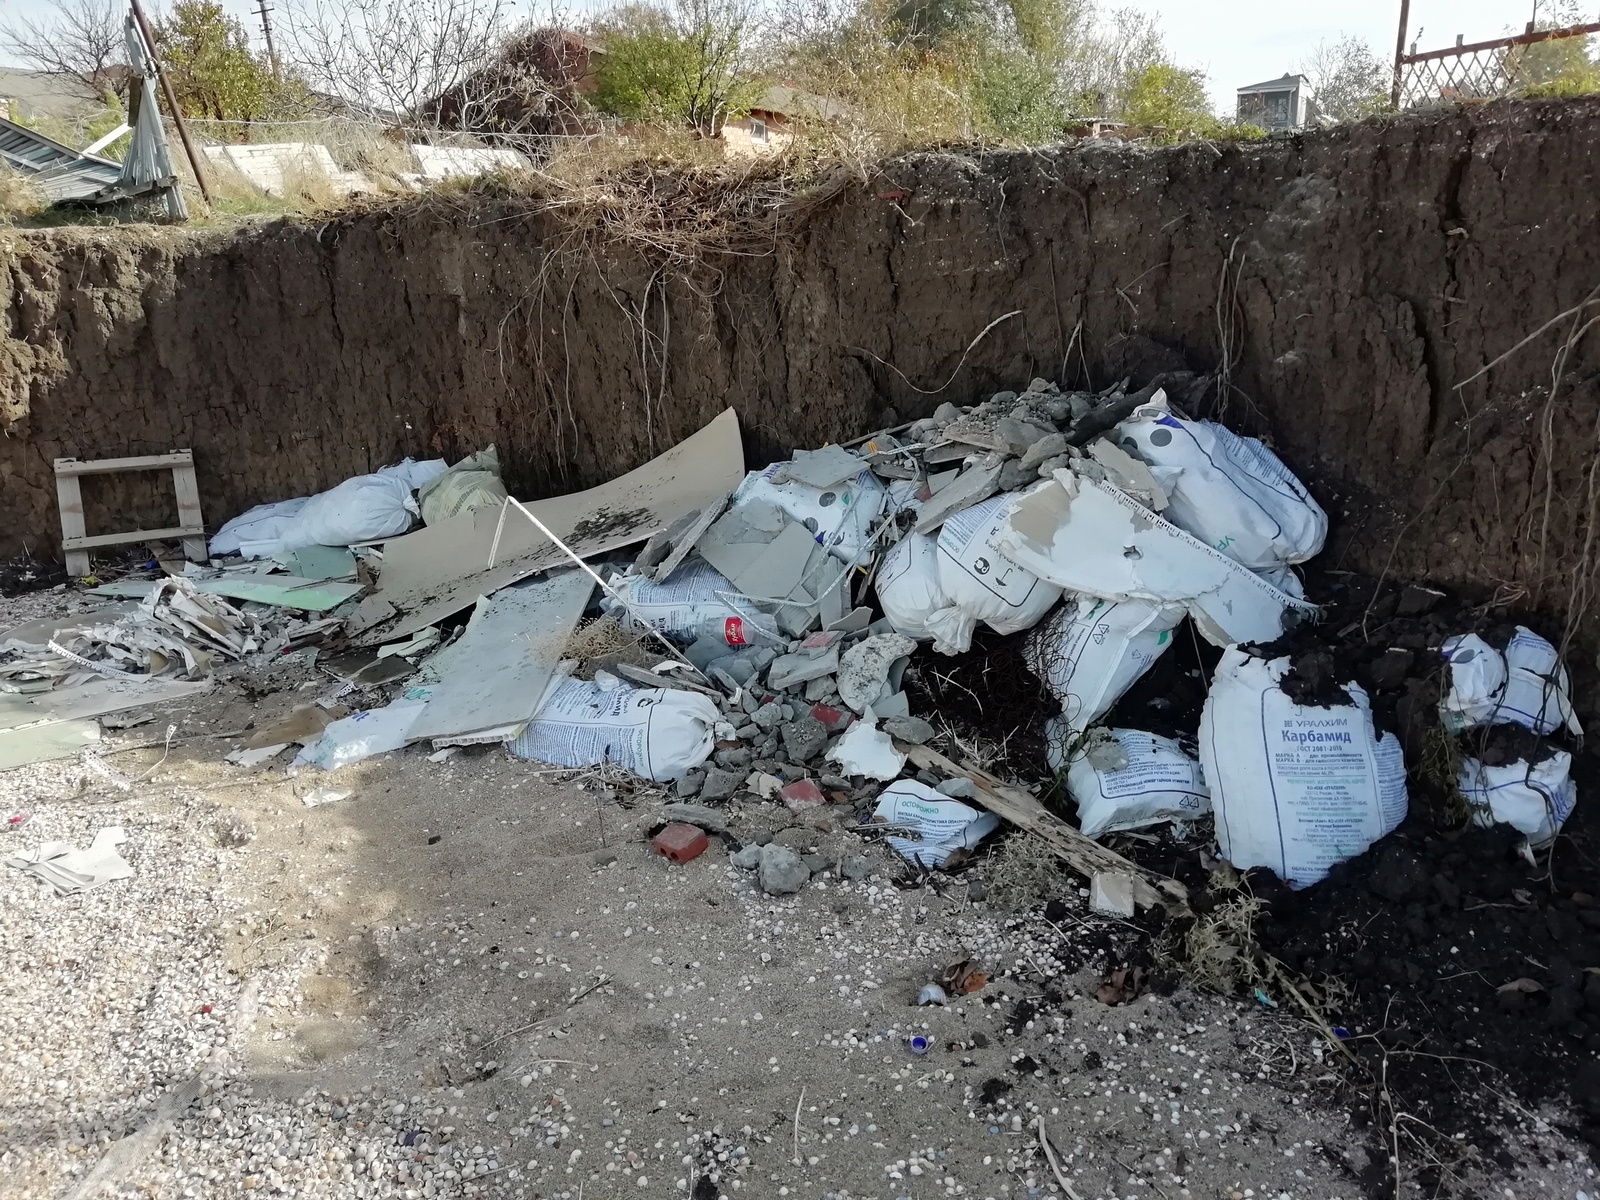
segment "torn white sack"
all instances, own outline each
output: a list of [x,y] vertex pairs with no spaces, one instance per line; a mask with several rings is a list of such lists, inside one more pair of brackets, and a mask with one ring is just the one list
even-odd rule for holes
[[1103,716],[1173,643],[1173,631],[1185,615],[1184,607],[1145,600],[1110,601],[1084,596],[1052,613],[1029,637],[1024,647],[1024,660],[1061,704],[1063,717],[1072,731],[1080,733]]
[[1068,591],[1115,600],[1142,599],[1184,605],[1207,640],[1219,646],[1276,640],[1293,623],[1316,615],[1316,607],[1289,596],[1247,568],[1166,521],[1112,485],[1081,478],[1065,468],[1016,498],[998,545],[1007,559]]
[[1535,848],[1552,840],[1576,805],[1576,785],[1570,777],[1571,757],[1566,751],[1557,751],[1536,764],[1523,759],[1503,766],[1489,766],[1476,759],[1463,759],[1458,782],[1463,797],[1472,809],[1474,822],[1484,827],[1503,822],[1517,828]]
[[1402,746],[1393,734],[1376,735],[1367,695],[1354,681],[1343,685],[1351,703],[1319,707],[1299,706],[1281,689],[1290,659],[1261,660],[1231,646],[1222,654],[1202,714],[1199,736],[1200,757],[1216,816],[1216,835],[1222,854],[1239,870],[1263,865],[1296,888],[1320,881],[1333,865],[1362,853],[1375,841],[1396,829],[1408,811]]
[[278,552],[282,535],[294,522],[299,513],[309,501],[310,497],[297,497],[288,500],[256,506],[225,523],[210,540],[208,553],[215,558],[237,553],[248,559],[269,557]]
[[422,714],[430,698],[441,693],[439,688],[416,687],[407,690],[385,707],[359,712],[329,724],[316,740],[302,747],[294,760],[294,765],[314,765],[326,771],[405,747],[410,739],[410,731]]
[[1475,634],[1453,636],[1442,643],[1441,652],[1449,666],[1450,687],[1440,702],[1440,719],[1449,733],[1459,733],[1469,728],[1497,724],[1516,724],[1545,735],[1562,728],[1579,737],[1583,730],[1570,701],[1570,680],[1553,644],[1525,627],[1519,625],[1503,653]]
[[958,853],[963,854],[1000,826],[1000,819],[992,813],[967,806],[916,780],[898,780],[880,792],[871,821],[908,828],[909,835],[886,837],[890,847],[910,862],[928,868],[943,868]]
[[616,594],[603,594],[599,606],[615,618],[626,632],[637,635],[647,633],[646,625],[681,645],[690,644],[709,631],[731,647],[783,642],[774,619],[762,613],[752,602],[739,596],[736,588],[726,577],[701,559],[690,559],[659,584],[630,570],[607,581]]
[[[1201,764],[1184,752],[1176,741],[1142,731],[1115,729],[1105,731],[1105,743],[1083,748],[1066,764],[1068,792],[1078,806],[1080,831],[1093,839],[1106,833],[1140,828],[1163,822],[1191,820],[1211,812],[1210,792],[1205,783]],[[1069,734],[1057,717],[1046,725],[1047,758],[1053,770],[1062,770],[1063,741]]]
[[714,728],[722,716],[715,703],[703,694],[676,689],[641,689],[621,682],[601,671],[595,681],[567,680],[544,703],[537,716],[508,747],[512,755],[561,767],[579,768],[614,762],[642,777],[661,782],[676,780],[706,762],[714,746]]
[[446,471],[442,460],[417,463],[409,459],[401,464],[352,478],[310,498],[279,536],[279,550],[285,551],[308,545],[344,546],[398,536],[408,531],[421,511],[412,491]]
[[886,499],[886,488],[865,465],[853,479],[820,489],[795,480],[775,484],[772,480],[790,464],[778,462],[761,471],[749,472],[734,494],[729,507],[736,509],[744,502],[761,501],[776,505],[806,527],[815,541],[845,563],[864,563],[868,557],[871,527],[883,510]]
[[946,655],[968,652],[973,631],[980,620],[999,634],[1013,634],[1033,627],[1060,598],[1062,589],[1005,558],[998,543],[1008,528],[1008,516],[1018,496],[1006,492],[946,517],[937,535],[936,558],[940,588],[948,604],[929,614],[924,624],[934,638],[934,649]]
[[1170,412],[1165,391],[1159,391],[1115,429],[1119,443],[1149,465],[1167,493],[1166,519],[1251,569],[1267,570],[1281,564],[1304,562],[1319,553],[1327,536],[1328,518],[1300,480],[1259,440],[1239,435],[1217,423],[1179,419]]

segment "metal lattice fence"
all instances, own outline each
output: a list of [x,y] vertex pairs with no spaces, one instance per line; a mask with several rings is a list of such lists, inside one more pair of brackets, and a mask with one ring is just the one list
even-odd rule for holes
[[1527,32],[1522,35],[1450,47],[1418,54],[1415,47],[1396,58],[1394,100],[1397,107],[1406,108],[1463,101],[1502,98],[1554,86],[1571,77],[1572,68],[1580,58],[1587,63],[1584,40],[1600,31],[1600,23],[1559,29]]

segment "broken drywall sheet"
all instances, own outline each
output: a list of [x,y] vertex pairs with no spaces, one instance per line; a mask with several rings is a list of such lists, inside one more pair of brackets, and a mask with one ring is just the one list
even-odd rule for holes
[[[196,591],[206,594],[314,612],[329,610],[360,594],[363,588],[360,584],[285,575],[266,576],[231,574],[211,579],[186,578]],[[159,581],[143,580],[118,582],[91,589],[91,594],[106,596],[147,597],[158,585]]]
[[999,546],[1005,557],[1020,567],[1073,592],[1115,600],[1146,599],[1186,605],[1202,635],[1217,645],[1274,640],[1286,630],[1286,617],[1291,611],[1310,618],[1317,608],[1288,595],[1238,563],[1167,522],[1116,487],[1057,470],[1052,480],[1033,487],[1013,506]]
[[635,568],[656,583],[663,583],[682,563],[708,528],[720,517],[730,496],[723,496],[718,500],[691,511],[651,537],[635,562]]
[[[471,606],[478,598],[534,573],[571,562],[565,554],[519,513],[502,509],[475,509],[444,522],[388,541],[376,596],[402,613],[392,628],[369,628],[357,640],[369,646],[401,638]],[[737,414],[729,408],[698,432],[629,474],[584,492],[533,502],[524,506],[579,555],[591,556],[647,539],[691,511],[713,503],[733,490],[745,476]],[[493,567],[488,564],[503,511],[505,518]]]
[[818,489],[826,489],[837,483],[855,479],[861,472],[864,461],[839,446],[830,445],[814,451],[797,450],[789,461],[772,476],[772,483],[779,484],[790,481],[799,482]]
[[77,757],[83,750],[99,745],[101,738],[100,726],[96,720],[79,720],[51,721],[20,728],[0,731],[0,772],[34,763]]
[[480,602],[461,637],[424,664],[425,676],[442,685],[410,730],[412,740],[443,739],[526,722],[535,716],[551,677],[593,591],[594,582],[586,572],[574,569],[501,590]]
[[127,709],[189,698],[209,690],[210,681],[96,679],[86,683],[28,695],[0,694],[0,731],[16,729],[42,722],[89,718]]

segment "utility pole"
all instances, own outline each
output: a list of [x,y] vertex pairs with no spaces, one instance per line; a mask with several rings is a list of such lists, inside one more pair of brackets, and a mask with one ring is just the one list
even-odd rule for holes
[[270,15],[274,10],[266,0],[258,0],[259,6],[257,13],[261,22],[269,59],[275,79],[281,81],[281,64],[275,46]]
[[1405,54],[1406,39],[1408,27],[1410,0],[1401,0],[1400,14],[1392,81],[1391,96],[1391,107],[1397,111],[1400,107],[1402,84],[1402,60]]

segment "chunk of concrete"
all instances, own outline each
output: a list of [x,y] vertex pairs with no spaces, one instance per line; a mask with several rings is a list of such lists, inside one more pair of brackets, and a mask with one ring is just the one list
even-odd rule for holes
[[1022,455],[1020,461],[1022,466],[1035,472],[1039,464],[1046,460],[1066,453],[1068,444],[1065,435],[1058,432],[1050,434],[1033,443]]
[[858,856],[844,858],[840,865],[840,874],[847,880],[859,882],[871,877],[874,872],[874,868],[871,862],[864,857]]
[[772,478],[772,483],[779,484],[792,480],[819,489],[826,489],[834,484],[856,478],[865,468],[863,461],[840,446],[830,445],[817,450],[797,450],[790,462],[779,468]]
[[935,789],[943,795],[956,799],[976,799],[978,794],[975,783],[971,779],[963,778],[953,778],[942,781],[935,785]]
[[703,800],[717,800],[729,798],[740,786],[745,778],[744,773],[712,767],[707,769],[704,782],[699,795]]
[[891,716],[884,719],[881,724],[883,730],[896,739],[918,745],[925,743],[933,736],[934,730],[931,724],[922,718],[911,716]]
[[837,648],[833,647],[816,656],[800,652],[783,655],[772,663],[767,676],[769,687],[776,691],[782,691],[825,676],[836,674],[839,669],[840,657]]
[[915,640],[898,633],[887,633],[867,637],[841,655],[838,672],[838,684],[842,701],[860,714],[882,695],[892,667],[896,660],[913,652],[917,646]]
[[802,858],[792,850],[776,843],[770,843],[761,849],[758,878],[761,889],[769,895],[787,895],[797,893],[810,878],[811,871]]
[[732,865],[742,870],[751,871],[756,869],[761,863],[763,847],[752,842],[730,856],[729,860]]
[[803,763],[813,758],[824,749],[829,732],[820,719],[808,712],[802,714],[794,720],[786,723],[780,729],[785,751],[791,760],[798,763]]
[[726,815],[720,811],[709,808],[703,805],[688,803],[672,803],[664,806],[659,815],[661,819],[671,822],[678,822],[692,825],[712,833],[726,833],[729,827]]
[[700,770],[693,770],[688,772],[675,783],[675,795],[686,798],[698,794],[703,784],[705,776],[704,772]]
[[937,492],[923,504],[914,527],[917,533],[929,533],[936,529],[950,516],[989,498],[999,490],[999,479],[1002,468],[998,463],[991,466],[977,464],[966,469],[954,481]]
[[1006,450],[1015,455],[1022,455],[1037,442],[1049,436],[1057,431],[1027,421],[1008,416],[1000,419],[994,427],[995,438]]

